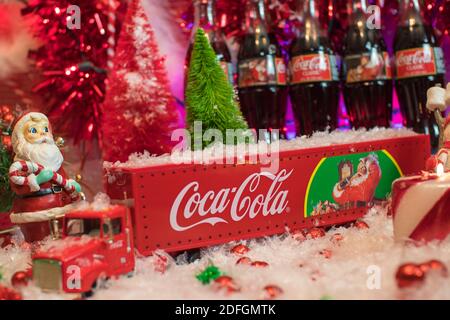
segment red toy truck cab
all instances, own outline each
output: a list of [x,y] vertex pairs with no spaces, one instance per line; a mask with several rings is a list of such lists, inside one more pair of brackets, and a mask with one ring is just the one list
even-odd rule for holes
[[97,285],[98,280],[118,276],[133,271],[135,264],[133,234],[129,209],[119,204],[100,211],[90,210],[72,212],[67,214],[64,219],[61,239],[49,243],[39,248],[33,256],[33,279],[38,287],[48,291],[59,291],[67,293],[88,293]]

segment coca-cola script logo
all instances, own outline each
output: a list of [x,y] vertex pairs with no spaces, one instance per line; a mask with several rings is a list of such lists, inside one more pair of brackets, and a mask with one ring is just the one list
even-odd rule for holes
[[[170,212],[170,224],[173,229],[177,231],[184,231],[203,224],[209,224],[213,226],[218,223],[227,223],[231,221],[237,222],[246,217],[253,219],[260,214],[264,216],[282,214],[286,210],[288,203],[288,190],[282,189],[283,184],[293,172],[285,169],[279,171],[277,175],[267,172],[260,172],[252,174],[245,179],[240,186],[220,189],[219,191],[215,191],[209,190],[202,195],[199,191],[200,185],[196,180],[186,185],[179,193],[175,199]],[[185,220],[197,221],[183,226],[178,223],[181,217]],[[267,189],[262,187],[264,183],[264,179],[270,180],[270,185]],[[230,212],[230,217],[217,216],[225,212]]]
[[399,67],[411,65],[424,64],[432,63],[433,61],[433,52],[429,49],[419,49],[415,50],[411,50],[411,51],[406,50],[402,52],[397,57],[397,66]]
[[327,59],[322,55],[315,55],[308,59],[295,59],[295,61],[293,65],[293,71],[296,72],[301,71],[322,70],[327,70],[328,68]]

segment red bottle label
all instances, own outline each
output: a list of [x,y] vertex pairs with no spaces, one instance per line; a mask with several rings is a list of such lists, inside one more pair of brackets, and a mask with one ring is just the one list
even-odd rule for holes
[[239,64],[239,87],[243,88],[246,87],[269,85],[286,85],[287,82],[286,67],[282,58],[271,56],[265,56],[267,57],[255,58],[241,61]]
[[346,82],[351,83],[365,81],[392,79],[392,69],[390,60],[387,52],[378,52],[374,51],[368,53],[346,56],[344,61],[346,70]]
[[331,59],[329,55],[322,53],[315,54],[301,55],[293,57],[290,63],[290,67],[291,81],[292,84],[312,82],[330,81],[334,80],[333,68],[336,68],[335,61]]
[[276,68],[277,84],[282,85],[286,85],[287,83],[287,69],[283,59],[281,58],[275,58]]
[[396,52],[396,72],[397,78],[405,78],[412,77],[429,75],[433,75],[437,73],[436,61],[435,52],[434,48],[429,46],[425,46],[421,48],[416,48],[403,50]]

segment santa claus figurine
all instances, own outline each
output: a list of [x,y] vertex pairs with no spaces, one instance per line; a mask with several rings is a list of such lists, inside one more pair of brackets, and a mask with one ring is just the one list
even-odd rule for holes
[[450,115],[444,119],[440,112],[444,112],[450,104],[450,83],[449,83],[446,90],[438,86],[430,88],[427,92],[427,108],[434,113],[436,120],[441,128],[440,134],[441,136],[441,147],[437,154],[429,158],[426,165],[428,171],[437,171],[442,170],[445,172],[450,172]]
[[44,114],[36,112],[29,112],[20,117],[14,125],[12,135],[12,145],[15,156],[14,161],[9,170],[9,175],[11,187],[15,194],[12,211],[10,218],[12,222],[19,225],[26,241],[31,242],[42,240],[51,234],[56,237],[55,233],[58,229],[58,225],[65,213],[73,209],[81,191],[80,185],[75,181],[67,178],[62,166],[63,156],[54,141],[48,119]]

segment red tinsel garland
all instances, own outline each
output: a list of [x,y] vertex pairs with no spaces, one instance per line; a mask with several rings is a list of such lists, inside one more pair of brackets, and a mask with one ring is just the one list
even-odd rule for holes
[[[59,0],[31,0],[22,11],[23,15],[36,15],[35,35],[42,41],[43,46],[29,54],[45,78],[32,90],[43,96],[46,101],[48,110],[46,110],[55,128],[59,132],[64,133],[75,141],[88,140],[98,137],[99,133],[100,115],[99,106],[103,101],[105,93],[106,68],[108,44],[107,15],[109,8],[109,1]],[[67,22],[71,15],[66,12],[69,5],[77,5],[80,9],[81,29],[71,29],[67,28]],[[123,13],[124,9],[123,3],[117,13]]]
[[[216,0],[216,16],[219,24],[227,36],[232,36],[240,34],[242,30],[242,26],[245,12],[245,0]],[[189,35],[193,25],[194,17],[193,0],[172,0],[169,5],[172,15],[185,33]],[[271,17],[273,21],[273,24],[281,28],[283,24],[283,20],[291,18],[295,5],[296,0],[271,0]]]
[[[330,39],[337,53],[342,53],[342,41],[347,31],[351,9],[351,0],[317,0],[321,25],[330,32]],[[294,36],[294,28],[300,26],[302,16],[295,13],[296,7],[303,1],[291,0],[269,0],[272,26],[285,49]],[[242,33],[242,25],[244,17],[244,10],[245,0],[216,0],[218,21],[227,36],[234,36]],[[449,34],[450,22],[448,15],[450,8],[450,0],[421,0],[424,17],[428,24],[432,25],[438,37]],[[185,34],[189,35],[194,21],[192,0],[172,0],[170,4],[172,15]],[[369,4],[378,4],[382,10],[383,27],[388,27],[387,37],[390,42],[394,32],[399,12],[399,5],[397,0],[368,0]]]

